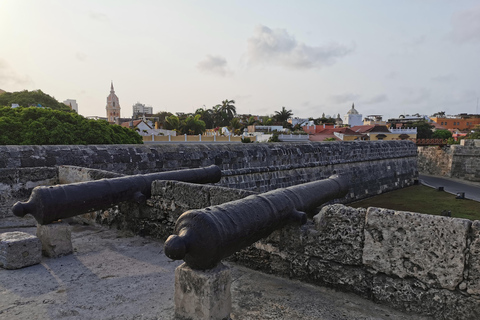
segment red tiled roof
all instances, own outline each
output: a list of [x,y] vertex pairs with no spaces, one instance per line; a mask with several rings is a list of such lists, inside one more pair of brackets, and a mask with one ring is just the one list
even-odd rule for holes
[[355,126],[350,129],[354,131],[355,132],[359,133],[374,132],[380,132],[391,133],[386,125],[362,125],[360,126]]

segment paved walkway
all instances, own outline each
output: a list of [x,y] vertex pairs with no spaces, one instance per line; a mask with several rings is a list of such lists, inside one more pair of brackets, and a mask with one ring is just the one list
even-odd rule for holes
[[[163,253],[163,243],[156,240],[123,234],[117,231],[92,226],[74,225],[72,235],[74,254],[56,259],[43,258],[41,264],[17,270],[5,270],[0,268],[0,320],[39,319],[60,319],[64,320],[93,319],[173,319],[174,311],[173,293],[174,289],[174,270],[181,262],[169,260]],[[328,319],[385,319],[400,320],[428,318],[403,313],[361,298],[353,294],[337,292],[331,289],[310,285],[257,272],[231,263],[232,270],[232,320],[275,319],[315,320]],[[36,229],[30,227],[14,228],[11,221],[7,228],[0,228],[0,233],[17,230],[34,233]]]
[[436,188],[440,187],[444,187],[445,191],[453,194],[457,194],[459,192],[465,192],[465,197],[476,201],[480,201],[480,183],[472,182],[458,179],[443,177],[427,175],[419,174],[419,180],[424,184]]

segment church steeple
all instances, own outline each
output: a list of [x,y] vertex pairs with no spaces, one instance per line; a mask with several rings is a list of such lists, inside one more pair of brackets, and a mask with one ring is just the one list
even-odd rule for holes
[[111,81],[111,89],[110,93],[107,98],[107,102],[106,111],[108,122],[112,123],[116,123],[116,119],[120,118],[120,107],[119,100],[114,90],[113,81]]

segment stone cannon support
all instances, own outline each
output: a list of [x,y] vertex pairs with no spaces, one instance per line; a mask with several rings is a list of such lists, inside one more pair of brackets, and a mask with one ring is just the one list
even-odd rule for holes
[[186,319],[228,319],[231,307],[230,296],[230,274],[219,261],[269,235],[274,231],[290,223],[305,224],[307,220],[306,214],[301,211],[309,211],[328,201],[345,196],[348,191],[347,181],[345,177],[333,176],[327,179],[276,190],[259,195],[253,195],[243,199],[199,210],[188,211],[181,215],[175,225],[175,235],[171,235],[166,241],[164,251],[167,256],[175,260],[182,259],[186,262],[176,269],[175,286],[175,310],[177,318]]

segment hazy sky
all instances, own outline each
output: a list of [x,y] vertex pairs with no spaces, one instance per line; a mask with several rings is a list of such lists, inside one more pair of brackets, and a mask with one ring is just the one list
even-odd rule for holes
[[131,116],[133,103],[139,102],[152,106],[154,111],[189,112],[204,106],[211,107],[226,99],[235,99],[238,113],[270,114],[284,106],[299,117],[345,114],[353,102],[362,115],[381,114],[387,117],[416,113],[430,114],[441,110],[453,115],[462,112],[475,113],[480,92],[480,0],[350,0],[242,1],[120,0],[0,0],[0,89],[11,91],[40,89],[61,101],[68,98],[77,100],[80,114],[105,116],[106,101],[112,79],[122,108],[122,118]]

